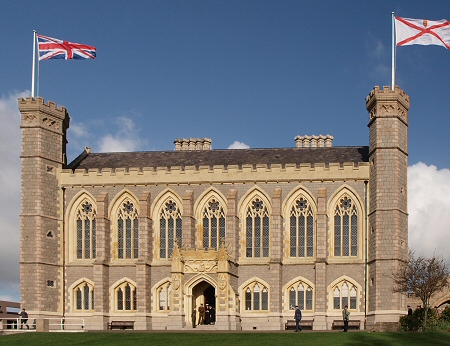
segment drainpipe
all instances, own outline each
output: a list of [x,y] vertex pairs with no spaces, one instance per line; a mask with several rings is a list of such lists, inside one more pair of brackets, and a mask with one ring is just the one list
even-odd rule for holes
[[66,305],[65,296],[66,289],[65,286],[65,258],[66,254],[65,247],[65,192],[66,188],[65,187],[61,187],[62,193],[62,301],[63,305],[62,309],[63,315],[62,313],[63,322],[65,318],[65,303]]
[[367,179],[364,183],[365,187],[364,187],[365,209],[365,296],[365,301],[364,316],[365,328],[366,330],[367,322],[368,297],[369,288],[369,284],[368,261],[368,245],[369,241],[368,222],[368,182]]

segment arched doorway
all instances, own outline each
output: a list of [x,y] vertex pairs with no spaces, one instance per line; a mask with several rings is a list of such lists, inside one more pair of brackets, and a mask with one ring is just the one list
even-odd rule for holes
[[210,283],[206,281],[202,281],[195,285],[192,290],[193,305],[199,307],[202,303],[204,307],[208,303],[215,308],[216,306],[216,291],[215,287],[210,284]]
[[[187,311],[192,311],[193,307],[198,313],[198,309],[202,304],[206,309],[207,304],[212,306],[215,310],[216,304],[216,289],[210,282],[203,280],[199,281],[192,289],[192,301],[186,303],[190,306]],[[190,313],[185,316],[190,319]],[[196,320],[199,321],[199,317],[197,312],[197,316]]]

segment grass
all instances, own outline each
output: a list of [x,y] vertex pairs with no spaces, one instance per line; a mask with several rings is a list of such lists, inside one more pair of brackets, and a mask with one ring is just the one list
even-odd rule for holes
[[0,345],[14,346],[18,345],[41,346],[54,345],[61,346],[82,345],[99,346],[106,345],[111,346],[138,345],[167,346],[171,345],[182,346],[211,345],[224,346],[228,345],[237,346],[245,345],[272,346],[288,346],[297,345],[318,346],[329,345],[336,346],[379,345],[400,346],[423,345],[450,345],[450,333],[408,333],[404,332],[392,333],[351,332],[347,333],[337,332],[312,332],[302,333],[284,332],[268,333],[247,332],[227,333],[215,332],[211,333],[161,332],[133,332],[120,331],[116,332],[59,333],[24,333],[12,335],[0,335]]

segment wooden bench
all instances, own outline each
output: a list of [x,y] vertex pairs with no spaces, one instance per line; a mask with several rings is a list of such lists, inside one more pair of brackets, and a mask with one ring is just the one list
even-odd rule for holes
[[[309,320],[303,319],[300,321],[300,325],[302,329],[306,327],[307,328],[313,328],[313,325],[314,319]],[[288,319],[286,323],[285,324],[285,330],[287,330],[291,328],[294,329],[296,328],[296,324],[294,319]]]
[[[334,320],[332,324],[332,329],[339,328],[343,329],[344,327],[344,321],[342,320]],[[355,328],[359,330],[360,328],[360,320],[349,320],[348,327],[351,328]]]
[[108,328],[109,330],[116,329],[122,329],[120,330],[130,329],[134,330],[134,321],[110,321],[112,322],[108,323]]

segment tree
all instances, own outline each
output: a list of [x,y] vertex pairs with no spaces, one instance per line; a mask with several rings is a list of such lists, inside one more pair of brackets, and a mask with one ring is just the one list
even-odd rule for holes
[[422,300],[424,308],[423,330],[425,330],[430,299],[432,295],[447,287],[449,276],[449,270],[444,260],[435,256],[428,258],[421,256],[415,258],[413,251],[409,251],[408,259],[400,264],[398,270],[393,273],[392,278],[395,284],[393,288],[394,292],[402,293],[406,295],[413,294]]

